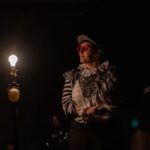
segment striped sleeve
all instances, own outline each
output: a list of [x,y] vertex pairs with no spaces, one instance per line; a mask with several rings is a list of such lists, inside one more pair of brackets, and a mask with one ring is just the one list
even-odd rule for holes
[[72,91],[71,84],[70,80],[66,79],[65,82],[63,90],[62,99],[62,103],[63,109],[66,115],[71,114],[69,115],[74,114],[75,114],[75,109],[74,104],[72,100]]

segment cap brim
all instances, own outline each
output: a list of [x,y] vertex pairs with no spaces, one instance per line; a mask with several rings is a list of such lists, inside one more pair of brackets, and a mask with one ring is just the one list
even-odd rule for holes
[[78,43],[80,44],[85,41],[89,41],[91,43],[95,45],[97,45],[97,43],[91,39],[91,38],[86,35],[79,35],[77,38]]

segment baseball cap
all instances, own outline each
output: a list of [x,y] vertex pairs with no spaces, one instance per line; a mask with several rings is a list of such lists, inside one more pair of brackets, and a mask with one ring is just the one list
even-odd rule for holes
[[82,34],[77,37],[77,42],[80,44],[86,41],[90,42],[92,44],[98,48],[96,49],[100,52],[102,52],[102,50],[96,42],[91,38],[87,35]]
[[79,35],[77,38],[78,43],[80,44],[85,41],[88,41],[93,44],[97,46],[97,44],[94,40],[89,37],[90,36],[85,35],[81,34],[83,35]]

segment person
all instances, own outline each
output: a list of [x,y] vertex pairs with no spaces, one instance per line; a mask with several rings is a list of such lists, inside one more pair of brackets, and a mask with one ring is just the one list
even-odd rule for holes
[[113,136],[110,129],[111,129],[112,121],[117,109],[116,89],[117,85],[117,70],[115,66],[110,64],[109,60],[103,58],[104,50],[91,38],[87,35],[81,35],[77,36],[77,41],[79,45],[77,48],[78,56],[79,54],[80,63],[78,67],[71,70],[67,71],[63,74],[64,80],[64,84],[62,94],[62,106],[65,114],[70,121],[69,139],[68,150],[101,150],[108,149],[112,148],[110,143],[113,143],[111,136]]

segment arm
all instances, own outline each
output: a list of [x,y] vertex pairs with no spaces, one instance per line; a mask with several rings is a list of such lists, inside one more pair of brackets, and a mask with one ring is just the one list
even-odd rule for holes
[[74,102],[72,100],[72,91],[71,84],[70,80],[66,78],[63,90],[62,99],[62,103],[63,109],[65,113],[65,115],[70,115],[75,114],[75,109]]

